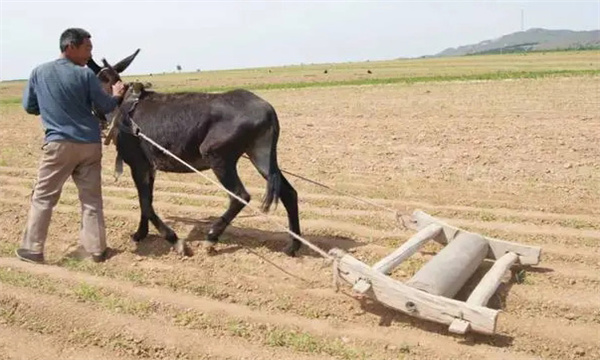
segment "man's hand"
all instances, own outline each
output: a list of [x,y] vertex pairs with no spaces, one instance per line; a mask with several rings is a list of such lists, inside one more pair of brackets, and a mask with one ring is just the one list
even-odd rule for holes
[[125,87],[122,81],[118,81],[112,86],[112,90],[113,96],[123,97],[125,92]]

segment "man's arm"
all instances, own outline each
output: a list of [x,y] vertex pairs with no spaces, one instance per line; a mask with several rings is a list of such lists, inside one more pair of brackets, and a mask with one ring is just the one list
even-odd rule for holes
[[35,92],[35,87],[34,89],[36,79],[35,76],[35,71],[32,71],[31,75],[25,88],[23,97],[22,102],[23,107],[28,114],[39,115],[40,111],[37,96]]

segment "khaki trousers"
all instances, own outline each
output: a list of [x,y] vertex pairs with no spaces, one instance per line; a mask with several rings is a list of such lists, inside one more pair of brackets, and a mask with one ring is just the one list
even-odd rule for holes
[[98,143],[89,144],[62,141],[58,142],[49,142],[42,147],[43,153],[36,183],[31,199],[31,204],[26,228],[21,247],[35,253],[43,253],[53,209],[58,202],[64,184],[70,175],[77,186],[81,209],[80,243],[86,251],[92,254],[98,254],[106,250],[106,239],[101,187],[101,171],[102,145]]

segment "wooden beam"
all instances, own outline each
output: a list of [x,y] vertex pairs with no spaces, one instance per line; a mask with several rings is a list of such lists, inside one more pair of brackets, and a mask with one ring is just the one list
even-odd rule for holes
[[[373,269],[382,273],[389,275],[395,267],[399,266],[402,262],[412,255],[427,242],[441,233],[442,227],[436,224],[430,224],[430,225],[421,230],[408,240],[392,253],[373,265]],[[353,285],[353,292],[360,294],[365,294],[371,287],[370,283],[362,278]]]
[[467,300],[468,304],[479,306],[486,306],[490,298],[496,291],[501,281],[504,274],[516,261],[518,257],[515,253],[509,252],[497,260],[475,288]]
[[490,251],[489,258],[498,260],[507,253],[510,252],[514,253],[518,255],[518,262],[522,265],[535,265],[540,262],[541,254],[541,248],[539,247],[521,245],[497,239],[493,239],[493,241],[489,241]]
[[[486,306],[491,297],[497,289],[505,272],[517,261],[518,256],[514,253],[507,253],[498,260],[493,265],[470,295],[466,303],[475,306]],[[455,319],[449,327],[450,332],[458,334],[464,334],[470,329],[470,323],[460,319]]]
[[390,274],[394,268],[400,265],[405,260],[413,254],[431,239],[439,235],[442,230],[442,226],[432,223],[422,229],[403,244],[396,250],[378,262],[372,268],[384,274]]
[[[483,236],[488,242],[490,248],[487,257],[494,260],[498,259],[508,252],[512,252],[518,255],[518,260],[521,265],[534,265],[539,263],[541,255],[541,248],[536,246],[529,246],[505,241],[489,237]],[[417,228],[420,230],[428,226],[433,223],[437,224],[443,227],[444,237],[439,236],[434,239],[444,244],[444,240],[450,242],[461,232],[468,232],[459,228],[450,225],[422,211],[418,210],[411,215],[417,224]]]
[[459,319],[455,319],[450,325],[449,328],[449,332],[457,334],[465,334],[470,328],[470,323],[464,320]]
[[489,247],[487,241],[482,237],[476,234],[460,232],[456,237],[418,271],[411,279],[406,282],[406,285],[419,289],[431,294],[453,298],[477,269],[482,262],[488,252]]
[[359,294],[365,294],[371,289],[371,285],[370,282],[364,279],[359,279],[354,285],[352,289],[354,293]]
[[429,294],[420,290],[412,288],[375,270],[339,249],[332,249],[329,253],[337,258],[338,266],[337,270],[339,276],[350,284],[354,284],[360,279],[368,279],[372,287],[372,295],[374,299],[387,306],[416,317],[450,325],[456,318],[468,321],[472,330],[480,333],[493,334],[496,326],[498,311],[484,307],[471,305],[464,302]]

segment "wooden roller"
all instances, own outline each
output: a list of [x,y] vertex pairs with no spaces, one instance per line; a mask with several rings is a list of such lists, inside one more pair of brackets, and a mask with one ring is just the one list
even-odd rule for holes
[[481,236],[473,233],[461,232],[456,237],[413,276],[406,284],[411,287],[419,289],[432,294],[446,297],[453,298],[467,281],[475,272],[486,256],[489,250],[488,242]]

